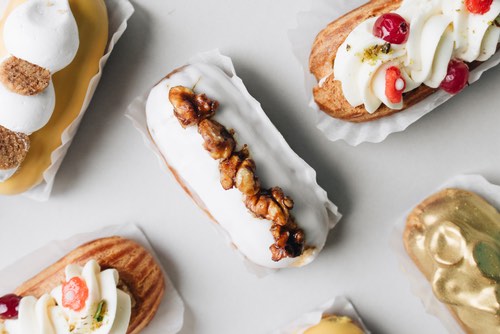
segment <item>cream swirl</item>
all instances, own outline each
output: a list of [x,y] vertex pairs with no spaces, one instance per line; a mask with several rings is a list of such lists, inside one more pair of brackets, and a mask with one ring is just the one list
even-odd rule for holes
[[[84,281],[88,291],[88,296],[82,309],[75,311],[63,305],[63,285],[56,287],[50,294],[46,294],[38,300],[33,297],[25,297],[21,300],[18,319],[6,321],[4,330],[5,334],[66,334],[71,332],[82,334],[92,333],[101,334],[126,334],[131,316],[131,297],[117,288],[119,277],[118,272],[114,269],[109,269],[101,272],[97,261],[91,260],[83,268],[72,264],[66,268],[66,282],[76,277],[80,278]],[[100,319],[95,316],[100,313]],[[100,312],[97,310],[101,304]]]
[[462,0],[405,0],[396,12],[410,23],[410,33],[408,41],[403,45],[389,44],[373,35],[373,27],[377,18],[370,18],[354,29],[339,48],[335,59],[333,72],[335,79],[341,81],[344,97],[354,107],[364,105],[368,113],[373,113],[383,104],[392,109],[398,110],[403,108],[403,101],[394,105],[388,100],[385,90],[385,77],[387,69],[392,66],[400,68],[402,77],[406,82],[406,93],[424,84],[432,88],[437,88],[446,77],[449,61],[455,57],[467,62],[488,60],[496,51],[500,35],[500,29],[494,23],[500,12],[500,0],[494,0],[489,11],[483,15],[469,14]]

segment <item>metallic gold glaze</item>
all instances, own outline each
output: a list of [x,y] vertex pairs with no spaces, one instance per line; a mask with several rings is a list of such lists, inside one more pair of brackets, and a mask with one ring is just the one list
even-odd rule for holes
[[327,317],[323,318],[319,324],[307,330],[306,330],[304,334],[363,334],[363,330],[354,323],[349,317],[332,315]]
[[404,234],[404,242],[407,251],[422,272],[431,283],[435,295],[441,302],[445,303],[467,333],[495,334],[500,332],[500,213],[486,201],[474,193],[456,189],[447,189],[432,196],[419,205],[409,216]]

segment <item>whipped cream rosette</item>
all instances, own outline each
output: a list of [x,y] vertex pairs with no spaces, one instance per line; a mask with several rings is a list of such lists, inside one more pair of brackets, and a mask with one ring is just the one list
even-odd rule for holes
[[324,246],[329,231],[340,218],[336,208],[328,199],[326,192],[317,184],[315,171],[295,154],[267,117],[258,102],[251,96],[235,73],[231,60],[216,51],[201,54],[186,65],[173,72],[152,89],[147,98],[141,98],[132,104],[128,113],[157,153],[163,165],[167,166],[186,191],[217,225],[228,239],[251,264],[253,268],[279,268],[303,266],[314,260]]

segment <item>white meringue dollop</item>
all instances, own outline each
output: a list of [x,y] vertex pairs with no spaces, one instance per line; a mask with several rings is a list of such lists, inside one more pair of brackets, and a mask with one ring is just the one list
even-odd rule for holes
[[15,93],[11,91],[2,84],[0,84],[0,100],[2,103],[2,109],[0,112],[0,125],[14,132],[20,132],[28,135],[40,129],[46,125],[52,115],[55,105],[56,100],[54,88],[52,80],[48,87],[42,92],[36,95],[30,96],[26,96]]
[[79,37],[77,24],[69,6],[68,0],[29,0],[19,6],[10,14],[5,23],[4,32],[4,39],[7,51],[14,56],[49,70],[52,74],[68,66],[75,57],[79,47]]

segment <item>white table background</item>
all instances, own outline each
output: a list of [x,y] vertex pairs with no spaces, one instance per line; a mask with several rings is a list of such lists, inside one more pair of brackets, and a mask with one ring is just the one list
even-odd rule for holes
[[[315,126],[312,113],[308,110],[302,72],[291,50],[287,34],[296,24],[296,14],[309,6],[305,0],[212,0],[141,0],[134,2],[137,10],[109,62],[98,90],[57,178],[51,200],[46,203],[37,203],[21,197],[0,199],[0,268],[54,239],[64,239],[74,234],[98,229],[106,225],[135,222],[144,229],[187,305],[184,333],[266,333],[302,314],[335,295],[345,295],[352,299],[373,333],[402,334],[445,333],[439,321],[426,313],[418,299],[411,294],[408,283],[389,244],[390,233],[400,216],[450,177],[462,173],[481,173],[494,183],[500,184],[500,151],[499,68],[491,70],[476,84],[402,133],[393,135],[382,144],[366,144],[353,148],[342,142],[330,143]],[[319,182],[344,214],[344,218],[330,236],[323,252],[313,264],[297,270],[285,270],[262,279],[249,274],[236,254],[230,250],[208,220],[184,193],[171,176],[161,170],[155,157],[144,145],[140,136],[123,114],[133,98],[145,92],[164,75],[196,53],[218,47],[233,59],[238,73],[293,149],[317,170]]]

